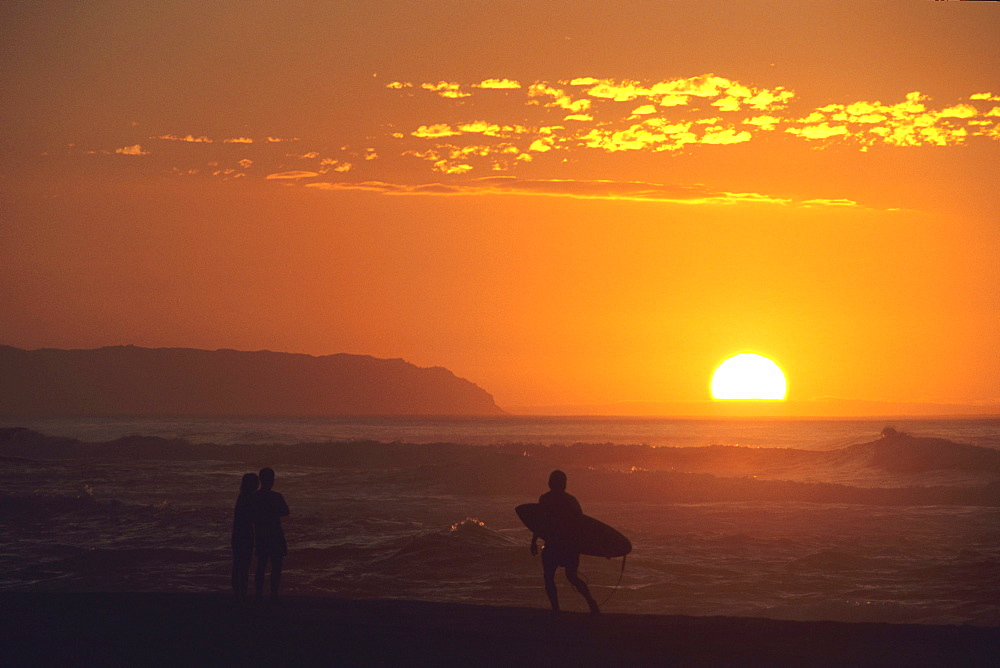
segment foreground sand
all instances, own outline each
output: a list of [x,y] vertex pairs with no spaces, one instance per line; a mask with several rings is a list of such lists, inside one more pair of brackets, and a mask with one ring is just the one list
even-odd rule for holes
[[746,618],[605,614],[597,617],[571,612],[553,620],[545,610],[400,601],[289,597],[273,605],[240,604],[221,594],[66,593],[0,593],[0,665],[494,665],[685,665],[1000,666],[1000,628],[778,621]]

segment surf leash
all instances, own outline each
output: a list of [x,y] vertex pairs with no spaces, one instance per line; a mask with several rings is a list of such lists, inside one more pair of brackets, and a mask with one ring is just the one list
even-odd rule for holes
[[625,568],[625,564],[627,559],[627,555],[623,555],[622,560],[623,558],[622,565],[618,580],[614,586],[612,590],[604,601],[599,604],[599,608],[603,608],[606,603],[612,598],[617,591],[622,581]]
[[[623,555],[622,565],[618,580],[612,590],[604,600],[598,604],[598,607],[603,609],[606,603],[610,601],[619,588],[623,577],[627,555]],[[589,586],[589,582],[583,574],[580,574],[581,579]],[[573,589],[576,589],[575,585]]]

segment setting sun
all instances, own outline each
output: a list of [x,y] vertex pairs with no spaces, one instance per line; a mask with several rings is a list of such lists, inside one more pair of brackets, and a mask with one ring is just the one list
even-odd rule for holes
[[783,400],[786,395],[786,380],[784,374],[778,365],[766,357],[752,353],[743,353],[725,360],[716,370],[713,376],[711,387],[713,399]]

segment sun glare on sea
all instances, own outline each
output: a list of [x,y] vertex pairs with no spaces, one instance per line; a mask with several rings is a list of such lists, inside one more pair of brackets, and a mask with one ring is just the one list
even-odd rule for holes
[[715,371],[711,385],[712,399],[733,400],[784,400],[787,389],[785,375],[776,363],[766,357],[753,353],[742,353],[725,360]]

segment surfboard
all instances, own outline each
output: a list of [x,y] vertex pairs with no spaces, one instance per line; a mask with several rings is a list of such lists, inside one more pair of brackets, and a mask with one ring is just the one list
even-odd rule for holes
[[[631,552],[632,546],[628,538],[612,527],[584,514],[580,519],[574,537],[581,554],[610,558],[625,556]],[[515,512],[528,529],[545,540],[550,531],[546,516],[541,505],[537,503],[527,503],[516,507]]]

